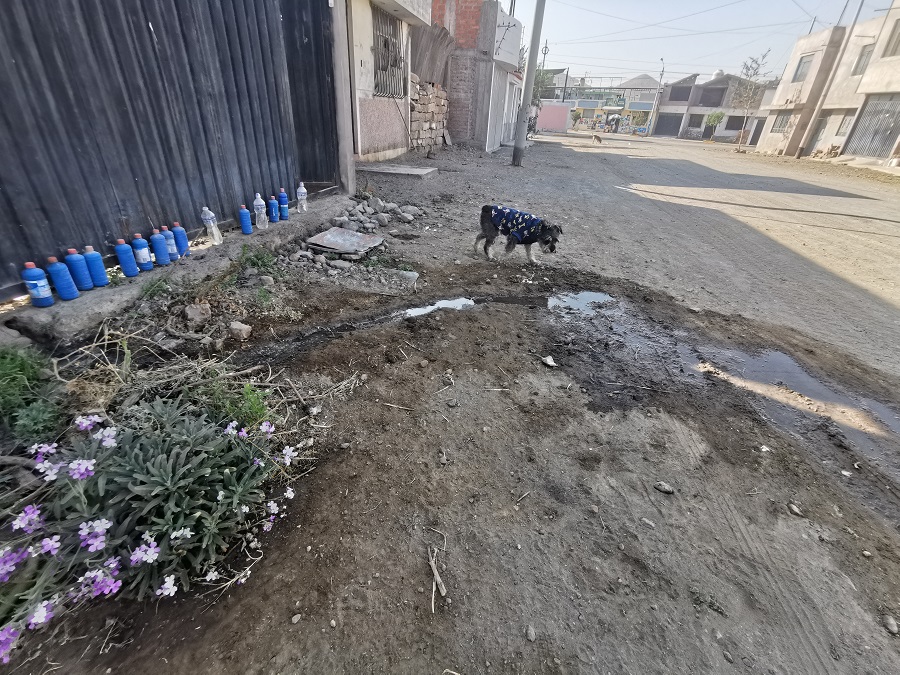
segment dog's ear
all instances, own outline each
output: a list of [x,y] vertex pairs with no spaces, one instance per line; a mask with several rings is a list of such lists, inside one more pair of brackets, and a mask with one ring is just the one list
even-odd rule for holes
[[559,226],[554,225],[553,228],[554,229],[560,234],[563,234],[563,231],[561,227]]

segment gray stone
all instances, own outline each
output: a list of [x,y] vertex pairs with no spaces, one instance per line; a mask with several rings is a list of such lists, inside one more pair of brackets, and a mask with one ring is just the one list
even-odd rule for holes
[[302,259],[313,259],[313,254],[308,251],[301,250],[294,253],[290,255],[290,260],[296,262]]
[[391,219],[390,215],[383,213],[378,213],[375,217],[375,222],[382,227],[386,227],[389,223]]
[[526,639],[530,642],[535,642],[536,638],[536,632],[533,626],[529,624],[526,628],[525,635],[526,633]]
[[410,205],[406,205],[401,207],[401,212],[415,217],[422,215],[422,211],[417,207]]
[[349,261],[343,260],[334,260],[328,262],[329,266],[336,269],[346,270],[351,268],[353,264]]
[[660,492],[667,494],[673,494],[675,491],[673,487],[667,483],[663,481],[659,481],[654,484],[654,488]]
[[296,624],[301,620],[302,616],[300,614],[296,614],[292,616],[291,620],[292,624]]
[[198,304],[187,305],[183,311],[184,318],[190,327],[195,327],[203,325],[209,321],[212,317],[211,306],[207,303],[196,303]]
[[0,325],[0,346],[7,347],[25,347],[31,345],[31,341],[28,337],[23,336],[16,330]]
[[897,623],[893,616],[889,614],[885,614],[882,618],[884,627],[887,631],[893,635],[900,633],[900,628]]
[[405,223],[409,223],[413,222],[414,218],[412,215],[404,213],[400,213],[397,217],[401,222]]
[[332,218],[332,225],[340,227],[345,226],[349,223],[349,218],[346,216],[341,216]]
[[313,260],[315,263],[322,264],[327,264],[327,260],[324,255],[320,254],[318,254],[313,256]]
[[258,275],[259,273],[258,269],[254,267],[247,267],[244,271],[244,275],[247,277],[253,277]]
[[238,321],[233,321],[229,326],[229,332],[233,338],[243,341],[249,339],[252,332],[252,327]]
[[370,215],[376,213],[375,209],[372,208],[367,205],[363,207],[364,213]]
[[267,275],[263,275],[259,277],[260,284],[265,287],[271,287],[275,285],[275,279],[272,277]]
[[384,211],[387,212],[391,212],[399,210],[399,206],[395,203],[385,203],[384,206]]
[[220,338],[213,341],[212,346],[213,351],[218,352],[224,352],[225,343],[224,338]]
[[379,197],[373,197],[368,200],[367,206],[375,212],[380,213],[385,209],[385,204]]

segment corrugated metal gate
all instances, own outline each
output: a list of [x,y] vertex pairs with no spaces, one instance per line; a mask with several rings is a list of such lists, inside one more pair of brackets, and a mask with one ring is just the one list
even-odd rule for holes
[[661,136],[677,136],[679,132],[683,118],[682,113],[660,113],[656,127],[654,131],[654,135]]
[[251,201],[256,190],[267,196],[302,179],[333,184],[338,173],[332,59],[332,19],[327,0],[142,0],[138,2],[110,0],[4,0],[0,5],[0,259],[0,294],[17,282],[22,262],[90,244],[108,252],[117,237],[175,221],[197,230],[201,206],[208,205],[223,220],[234,219],[239,204]]
[[900,137],[900,94],[882,94],[868,97],[844,149],[842,154],[858,156],[887,158]]

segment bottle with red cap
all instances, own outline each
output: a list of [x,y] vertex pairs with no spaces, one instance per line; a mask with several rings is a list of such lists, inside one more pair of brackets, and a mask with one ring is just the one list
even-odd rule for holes
[[135,233],[134,238],[131,245],[133,249],[135,261],[139,269],[143,271],[149,271],[153,269],[153,263],[150,256],[149,245],[147,241],[143,239],[141,233]]
[[167,226],[163,225],[161,228],[161,234],[165,240],[170,261],[174,262],[178,260],[180,256],[173,231],[172,233]]
[[24,266],[25,268],[21,274],[30,296],[32,305],[38,307],[47,307],[54,304],[52,293],[46,274],[42,269],[36,267],[35,262],[26,262]]
[[94,285],[89,272],[84,256],[78,253],[76,249],[70,247],[67,251],[65,259],[66,266],[68,267],[76,287],[80,291],[85,291],[93,289]]
[[173,223],[172,232],[174,236],[179,256],[186,257],[190,255],[190,248],[188,236],[185,229],[177,221]]
[[115,247],[115,251],[123,274],[127,277],[134,277],[138,275],[140,271],[136,263],[134,251],[130,245],[126,243],[125,239],[119,238]]
[[83,255],[92,281],[95,287],[103,287],[110,283],[106,270],[102,255],[94,250],[92,246],[85,246]]
[[46,270],[52,281],[57,293],[62,300],[72,300],[76,298],[80,295],[78,290],[67,266],[59,261],[56,257],[48,257],[48,264]]
[[168,253],[168,247],[165,239],[161,234],[159,230],[154,228],[150,237],[150,246],[154,256],[157,265],[166,266],[170,264],[170,259]]

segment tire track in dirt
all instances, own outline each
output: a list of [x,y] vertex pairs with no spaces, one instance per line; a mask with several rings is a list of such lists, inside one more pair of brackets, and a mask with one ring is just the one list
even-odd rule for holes
[[[757,562],[760,574],[768,582],[770,591],[769,596],[780,607],[782,618],[786,620],[780,628],[792,639],[793,643],[804,655],[802,663],[794,664],[798,672],[826,675],[832,672],[831,664],[825,661],[820,654],[829,652],[829,646],[818,639],[819,633],[815,632],[811,634],[807,629],[807,625],[821,626],[821,630],[826,630],[822,615],[812,618],[802,604],[798,602],[799,612],[795,610],[795,605],[790,602],[791,595],[785,588],[783,581],[774,570],[779,568],[769,552],[768,547],[741,522],[743,517],[728,497],[712,500],[718,508],[734,537],[735,541],[745,554]],[[799,578],[795,577],[789,581],[798,589],[803,589]]]

